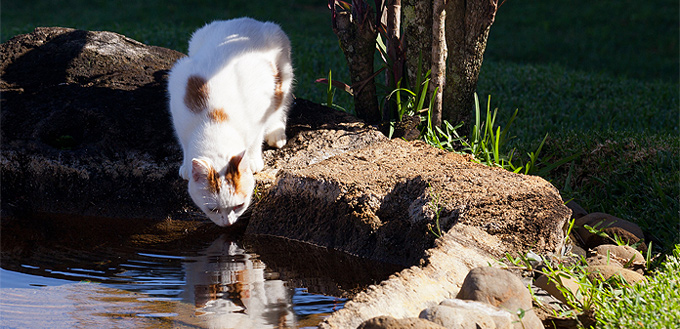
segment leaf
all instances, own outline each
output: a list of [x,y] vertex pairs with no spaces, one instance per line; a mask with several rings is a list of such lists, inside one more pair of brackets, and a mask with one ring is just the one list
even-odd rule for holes
[[[351,95],[353,95],[353,88],[345,83],[336,80],[332,80],[331,82],[333,86],[346,92]],[[329,83],[329,79],[325,78],[321,78],[314,81],[316,83],[328,84]]]

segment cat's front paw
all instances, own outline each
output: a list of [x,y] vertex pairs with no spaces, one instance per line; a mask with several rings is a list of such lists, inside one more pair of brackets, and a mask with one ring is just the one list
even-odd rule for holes
[[264,162],[263,158],[260,156],[255,156],[249,163],[251,171],[254,173],[257,173],[263,170],[265,165]]
[[272,132],[271,132],[265,136],[265,139],[268,145],[272,147],[278,148],[282,148],[287,143],[285,131],[284,129],[278,129]]

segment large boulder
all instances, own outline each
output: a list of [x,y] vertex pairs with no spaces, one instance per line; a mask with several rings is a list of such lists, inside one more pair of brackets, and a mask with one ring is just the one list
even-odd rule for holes
[[462,156],[436,149],[422,142],[408,142],[401,140],[383,140],[360,149],[343,153],[303,168],[279,170],[276,182],[253,211],[247,233],[277,235],[338,249],[364,257],[410,266],[418,263],[428,249],[434,245],[434,233],[455,230],[464,226],[477,228],[484,234],[477,237],[493,236],[505,244],[500,254],[531,249],[537,252],[553,252],[560,249],[564,240],[562,228],[571,211],[563,205],[558,191],[548,182],[538,177],[518,174],[477,164]]
[[[0,155],[0,170],[2,174],[2,216],[24,217],[37,213],[74,214],[93,217],[163,219],[173,214],[177,217],[204,218],[186,194],[186,183],[177,176],[182,152],[175,138],[167,106],[166,76],[175,61],[185,55],[168,49],[146,45],[113,32],[96,32],[54,27],[38,28],[32,33],[16,36],[0,46],[0,90],[2,94],[2,149]],[[257,176],[260,187],[265,188],[273,182],[277,168],[301,168],[340,153],[366,146],[374,141],[386,139],[383,135],[352,116],[297,98],[290,111],[287,133],[291,140],[285,150],[266,150],[264,156],[268,166]]]
[[2,93],[2,149],[0,165],[2,172],[2,214],[33,212],[61,213],[124,218],[162,217],[188,203],[184,183],[177,179],[177,165],[181,158],[181,151],[175,140],[167,109],[165,79],[167,71],[182,54],[173,50],[145,45],[113,32],[94,32],[62,28],[37,28],[33,33],[16,36],[0,46],[0,89]]

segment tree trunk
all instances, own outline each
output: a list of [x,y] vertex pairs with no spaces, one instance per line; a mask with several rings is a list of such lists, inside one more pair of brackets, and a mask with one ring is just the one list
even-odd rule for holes
[[490,28],[495,19],[498,4],[498,0],[448,0],[446,6],[446,41],[448,48],[446,83],[443,98],[443,117],[454,124],[464,121],[464,132],[469,130],[477,83]]
[[[401,80],[403,75],[404,59],[401,44],[401,0],[388,0],[385,8],[386,20],[387,54],[388,58],[391,62],[390,69],[386,70],[386,84],[389,90],[393,90],[397,88],[397,83]],[[386,102],[383,115],[383,121],[391,121],[397,118],[396,104],[392,102]]]
[[355,109],[357,116],[372,124],[380,122],[381,117],[379,112],[375,85],[372,81],[374,76],[374,68],[373,63],[377,33],[372,24],[373,18],[372,12],[367,13],[368,17],[362,22],[358,22],[353,20],[351,13],[347,12],[338,12],[333,30],[338,37],[343,52],[347,61],[351,79],[351,84],[353,89]]
[[419,77],[417,75],[420,69],[422,77],[431,66],[432,32],[431,28],[433,23],[432,14],[432,1],[426,0],[402,0],[402,18],[404,45],[404,53],[406,73],[409,82],[408,87],[415,91],[417,88],[415,84]]
[[432,60],[431,73],[431,82],[429,86],[429,93],[432,98],[431,121],[433,126],[440,127],[442,120],[442,95],[445,87],[447,47],[445,35],[445,21],[446,17],[445,0],[434,0],[433,7],[433,16],[432,35],[433,35],[431,56]]
[[390,75],[388,82],[388,87],[396,87],[396,83],[401,79],[403,72],[403,57],[401,53],[400,37],[401,19],[401,0],[389,0],[387,6],[387,47],[388,57],[394,62],[392,66],[393,71]]

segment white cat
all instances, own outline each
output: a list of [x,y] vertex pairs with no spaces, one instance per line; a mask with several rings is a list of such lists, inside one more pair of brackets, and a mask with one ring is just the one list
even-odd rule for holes
[[249,206],[255,182],[253,175],[264,167],[262,156],[262,143],[264,139],[270,146],[280,148],[286,144],[285,129],[287,110],[292,101],[293,70],[290,55],[290,41],[278,25],[268,22],[261,22],[248,18],[240,18],[224,21],[218,21],[208,24],[194,33],[189,44],[189,55],[177,61],[169,74],[168,87],[170,108],[176,133],[183,150],[183,162],[179,171],[180,176],[188,181],[188,191],[194,202],[218,226],[232,225]]

